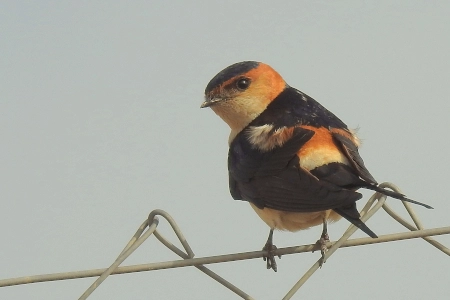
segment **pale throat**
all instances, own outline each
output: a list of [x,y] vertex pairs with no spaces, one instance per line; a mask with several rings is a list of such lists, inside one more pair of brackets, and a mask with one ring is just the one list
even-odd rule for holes
[[231,130],[230,137],[229,142],[250,123],[264,111],[265,107],[261,107],[261,105],[252,105],[248,103],[244,104],[241,102],[231,100],[220,103],[211,107],[214,112],[225,122],[228,124]]

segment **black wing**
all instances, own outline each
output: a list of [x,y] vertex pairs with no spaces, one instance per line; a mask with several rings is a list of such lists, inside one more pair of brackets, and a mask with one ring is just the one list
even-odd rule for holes
[[[353,168],[343,165],[338,166],[339,170],[332,170],[328,165],[323,167],[322,173],[327,174],[326,177],[318,174],[313,174],[322,179],[343,186],[346,184],[342,182],[339,182],[338,178],[345,178],[349,176],[353,176],[353,178],[347,182],[347,188],[366,188],[400,200],[423,206],[430,209],[432,207],[428,205],[408,198],[402,194],[394,191],[383,189],[378,186],[376,181],[365,166],[363,161],[358,152],[358,149],[355,144],[346,137],[338,133],[332,132],[332,135],[335,141],[350,162]],[[330,170],[325,170],[327,168]]]
[[266,110],[261,113],[257,118],[251,122],[250,126],[259,126],[267,124],[273,125],[275,129],[282,127],[291,127],[299,125],[309,125],[317,127],[331,127],[348,129],[347,128],[346,124],[311,97],[296,89],[288,86],[277,98],[270,103]]
[[335,142],[340,146],[341,150],[346,156],[352,165],[356,174],[362,178],[366,183],[371,184],[377,185],[377,183],[373,176],[370,173],[365,166],[363,161],[359,154],[358,149],[354,142],[342,135],[338,133],[332,132],[332,135]]
[[237,135],[230,146],[228,165],[229,171],[230,190],[234,199],[250,201],[260,208],[266,207],[284,211],[309,212],[325,210],[350,205],[363,196],[352,190],[347,189],[326,180],[321,180],[299,166],[298,150],[314,135],[313,131],[297,127],[294,131],[293,136],[281,147],[277,147],[270,151],[264,152],[254,149],[246,137],[244,131]]

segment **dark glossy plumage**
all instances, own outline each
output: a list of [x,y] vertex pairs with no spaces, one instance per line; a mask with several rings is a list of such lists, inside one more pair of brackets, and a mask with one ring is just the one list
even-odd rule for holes
[[322,127],[347,128],[346,124],[311,97],[287,85],[286,87],[268,106],[262,113],[249,124],[249,126],[260,126],[266,124],[271,124],[275,125],[275,129],[281,127],[289,127],[301,124],[302,125],[309,125],[317,127]]
[[212,90],[235,76],[243,74],[253,69],[258,67],[259,63],[254,61],[246,61],[244,62],[236,63],[226,68],[220,72],[213,78],[211,80],[208,84],[205,90],[205,94],[209,94]]
[[[209,83],[205,91],[205,101],[201,107],[210,107],[231,127],[230,144],[228,162],[230,191],[233,199],[251,202],[257,214],[272,228],[268,242],[270,246],[273,228],[295,231],[323,224],[322,242],[327,239],[326,230],[327,220],[335,221],[342,216],[372,237],[377,237],[361,220],[355,204],[363,196],[356,190],[363,188],[373,190],[395,198],[429,207],[424,204],[411,200],[400,194],[378,187],[377,182],[367,169],[358,151],[358,140],[355,134],[348,129],[345,123],[312,98],[288,85],[278,73],[266,64],[248,61],[229,66],[215,76]],[[242,78],[246,78],[245,87],[239,87],[238,83]]]

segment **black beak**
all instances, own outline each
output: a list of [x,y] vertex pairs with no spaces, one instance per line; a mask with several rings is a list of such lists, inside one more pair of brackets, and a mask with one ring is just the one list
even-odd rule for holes
[[201,104],[200,108],[210,107],[211,106],[217,103],[218,102],[224,100],[221,98],[208,98]]

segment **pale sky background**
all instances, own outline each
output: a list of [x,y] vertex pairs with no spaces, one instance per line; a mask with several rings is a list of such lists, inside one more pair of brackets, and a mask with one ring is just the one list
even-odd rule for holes
[[[276,69],[289,84],[312,96],[353,128],[359,127],[363,145],[360,152],[371,172],[379,182],[394,181],[409,197],[435,206],[434,210],[414,207],[427,228],[449,226],[450,194],[448,187],[450,110],[450,1],[263,1],[71,1],[2,1],[0,5],[0,177],[1,279],[31,275],[109,267],[150,211],[159,208],[168,211],[177,221],[198,257],[257,250],[263,248],[269,229],[246,203],[232,200],[228,190],[227,168],[228,126],[209,109],[200,109],[205,86],[215,74],[230,64],[245,60],[263,61]],[[450,292],[450,258],[422,240],[410,240],[338,250],[292,299],[447,299]],[[177,269],[111,276],[88,299],[239,299],[234,294],[194,268]],[[280,299],[321,255],[317,252],[286,256],[278,261],[279,272],[267,271],[261,259],[209,266],[256,299]],[[0,299],[77,299],[95,279],[89,278],[0,288]],[[124,265],[179,259],[152,238],[127,260]],[[279,247],[314,243],[320,235],[321,227],[297,233],[275,232],[274,243]],[[378,235],[407,231],[381,212],[368,222]],[[329,227],[331,239],[336,240],[349,225],[345,220]],[[436,238],[450,247],[450,235]],[[170,236],[167,224],[163,221],[160,230]],[[390,198],[389,203],[399,209],[403,208]],[[365,237],[359,230],[355,236]]]

